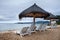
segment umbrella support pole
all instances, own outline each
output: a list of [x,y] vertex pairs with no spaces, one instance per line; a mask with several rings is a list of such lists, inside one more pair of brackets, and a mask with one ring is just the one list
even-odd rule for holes
[[33,19],[33,24],[35,27],[35,16]]
[[51,24],[51,19],[50,21],[50,26]]

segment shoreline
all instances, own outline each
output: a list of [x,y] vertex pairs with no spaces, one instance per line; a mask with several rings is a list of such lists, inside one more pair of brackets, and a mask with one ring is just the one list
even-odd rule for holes
[[[12,30],[0,31],[0,33],[8,33],[13,32],[11,33],[16,33],[17,29],[14,29]],[[57,28],[60,27],[60,25],[57,25]]]
[[1,31],[0,33],[16,33],[17,30],[7,30],[5,31]]
[[[60,25],[58,25],[56,29],[47,29],[47,31],[42,31],[44,32],[38,31],[35,32],[37,33],[32,33],[31,35],[27,35],[23,37],[22,37],[19,35],[15,34],[16,30],[11,30],[0,33],[0,40],[60,40]],[[34,38],[33,39],[33,37],[34,37]]]

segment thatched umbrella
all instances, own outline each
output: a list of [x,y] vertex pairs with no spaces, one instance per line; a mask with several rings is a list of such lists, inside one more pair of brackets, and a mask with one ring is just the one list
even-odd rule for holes
[[58,17],[50,13],[50,16],[45,18],[45,19],[49,20],[54,19],[58,19]]
[[58,17],[50,13],[50,16],[46,18],[43,19],[48,20],[50,20],[50,25],[51,23],[51,19],[55,19],[53,20],[58,19]]
[[33,23],[35,26],[35,18],[45,18],[49,16],[50,16],[50,14],[35,4],[25,10],[19,14],[19,19],[20,19],[24,17],[33,17]]
[[50,20],[51,19],[58,19],[58,17],[50,13],[50,16],[44,19]]

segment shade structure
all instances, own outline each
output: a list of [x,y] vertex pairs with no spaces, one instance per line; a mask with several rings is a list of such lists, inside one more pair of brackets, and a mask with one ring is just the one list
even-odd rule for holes
[[46,18],[43,19],[48,20],[50,20],[50,26],[51,24],[51,19],[58,19],[58,17],[50,13],[50,16]]
[[25,10],[19,14],[19,19],[23,18],[24,17],[33,17],[33,23],[35,26],[35,18],[45,18],[51,15],[50,14],[50,13],[47,12],[38,6],[34,3],[35,4]]
[[58,17],[50,13],[50,16],[44,19],[49,20],[54,19],[58,19]]
[[60,15],[56,15],[58,19],[60,19]]

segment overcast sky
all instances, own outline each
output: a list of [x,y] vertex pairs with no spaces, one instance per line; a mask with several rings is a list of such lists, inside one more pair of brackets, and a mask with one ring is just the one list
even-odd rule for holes
[[[49,12],[55,15],[60,15],[60,0],[0,0],[0,21],[6,21],[19,20],[18,17],[19,13],[20,13],[24,10],[29,7],[35,3],[40,7]],[[28,20],[31,21],[30,18]],[[27,19],[23,19],[26,20],[27,21]],[[38,20],[38,19],[37,18],[37,20]],[[40,19],[39,18],[39,20],[40,20]]]

